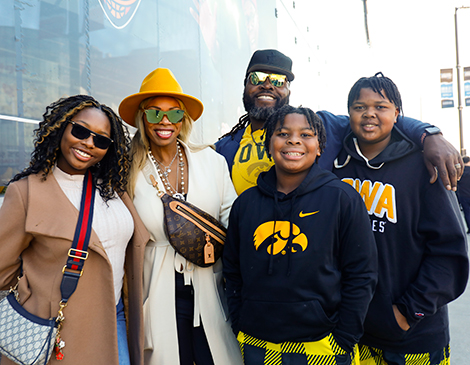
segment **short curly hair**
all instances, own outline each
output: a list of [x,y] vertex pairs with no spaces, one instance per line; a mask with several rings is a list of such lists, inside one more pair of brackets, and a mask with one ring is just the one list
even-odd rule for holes
[[270,143],[272,136],[275,132],[277,123],[279,122],[281,128],[284,124],[285,118],[288,114],[300,114],[305,116],[308,123],[315,133],[317,135],[320,151],[323,152],[326,144],[326,132],[321,118],[314,112],[310,109],[301,106],[295,107],[289,105],[285,105],[269,116],[264,125],[265,140],[264,144],[267,155],[271,160],[271,155],[269,152]]
[[97,164],[90,168],[96,185],[103,200],[107,201],[113,198],[115,193],[122,194],[125,190],[127,184],[130,162],[128,151],[130,143],[129,132],[115,112],[109,107],[100,103],[92,97],[87,95],[76,95],[60,99],[47,106],[43,118],[35,132],[34,147],[29,166],[13,177],[9,183],[13,182],[30,175],[42,173],[44,181],[59,158],[61,140],[68,122],[81,111],[87,108],[95,108],[103,112],[109,120],[111,128],[111,138],[113,142],[102,160]]
[[384,76],[382,72],[377,72],[374,76],[370,77],[363,77],[356,81],[356,82],[351,89],[348,95],[348,102],[347,104],[348,110],[356,100],[358,100],[362,89],[370,89],[377,93],[385,99],[386,98],[396,106],[398,110],[400,115],[403,115],[403,108],[402,104],[401,95],[395,83],[388,77]]

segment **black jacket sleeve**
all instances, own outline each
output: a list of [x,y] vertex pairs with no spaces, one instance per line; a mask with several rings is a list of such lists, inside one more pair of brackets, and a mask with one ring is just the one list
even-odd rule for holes
[[426,243],[424,255],[417,277],[408,287],[405,293],[397,302],[398,308],[407,319],[408,323],[412,326],[427,316],[433,315],[438,309],[460,296],[465,289],[468,280],[469,268],[467,249],[466,235],[457,200],[454,192],[445,190],[442,184],[428,184],[422,193],[421,200],[422,208],[419,221],[418,233],[423,235]]

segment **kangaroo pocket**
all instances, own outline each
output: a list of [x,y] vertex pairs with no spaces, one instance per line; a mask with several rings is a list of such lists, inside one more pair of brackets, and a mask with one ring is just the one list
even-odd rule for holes
[[403,339],[407,332],[401,329],[396,320],[393,312],[392,301],[390,296],[384,293],[376,292],[370,304],[364,325],[364,329],[366,334],[377,338],[392,341],[399,341]]
[[336,316],[330,318],[326,315],[319,302],[315,300],[298,302],[271,302],[247,300],[243,303],[240,315],[240,330],[254,337],[275,343],[287,341],[309,341],[321,338],[332,331],[337,320]]

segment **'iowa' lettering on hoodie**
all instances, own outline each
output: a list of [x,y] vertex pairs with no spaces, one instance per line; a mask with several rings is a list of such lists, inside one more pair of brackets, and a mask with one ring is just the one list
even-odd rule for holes
[[351,185],[362,197],[369,214],[370,215],[374,215],[380,218],[385,217],[392,223],[396,223],[397,221],[396,198],[394,185],[386,184],[377,181],[373,183],[369,180],[360,181],[360,179],[344,178],[341,180]]

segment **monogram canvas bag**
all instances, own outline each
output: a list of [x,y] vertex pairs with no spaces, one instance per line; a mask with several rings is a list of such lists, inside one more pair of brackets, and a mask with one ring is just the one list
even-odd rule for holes
[[157,191],[157,195],[161,198],[164,208],[165,230],[169,241],[172,246],[179,254],[192,263],[201,267],[208,267],[214,264],[222,255],[226,234],[226,230],[217,219],[194,205],[180,199],[171,196],[159,190],[157,182],[152,174],[152,170],[149,164],[145,164],[143,172],[147,180]]
[[26,311],[18,302],[16,298],[16,293],[13,288],[9,295],[0,301],[0,352],[5,356],[18,364],[30,365],[35,364],[41,365],[47,363],[53,351],[57,333],[58,323],[55,318],[45,319],[36,316]]

